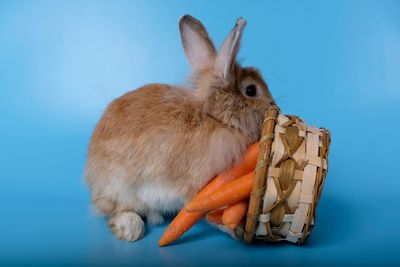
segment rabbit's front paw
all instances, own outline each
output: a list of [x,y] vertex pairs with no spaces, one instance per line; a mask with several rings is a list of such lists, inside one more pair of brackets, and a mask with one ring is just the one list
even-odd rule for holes
[[109,224],[110,228],[117,238],[122,240],[131,241],[135,241],[142,238],[145,232],[145,226],[143,221],[141,217],[137,213],[133,212],[123,212],[110,217]]

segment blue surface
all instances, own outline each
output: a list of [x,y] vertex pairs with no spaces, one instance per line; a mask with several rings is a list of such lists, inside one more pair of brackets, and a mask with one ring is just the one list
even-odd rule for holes
[[[400,233],[398,229],[400,196],[399,154],[400,72],[400,3],[396,1],[276,1],[225,1],[162,1],[0,1],[0,8],[0,245],[0,265],[118,265],[142,266],[151,265],[179,266],[224,265],[272,266],[357,265],[399,266],[400,262],[398,244]],[[185,13],[192,14],[204,22],[216,43],[220,44],[238,16],[244,16],[248,21],[240,56],[245,58],[244,64],[259,67],[283,111],[301,116],[310,124],[330,128],[332,135],[329,174],[318,210],[317,224],[306,246],[283,244],[248,246],[233,240],[203,223],[197,225],[172,247],[158,248],[156,243],[166,225],[152,228],[142,241],[131,243],[116,240],[109,231],[104,220],[95,216],[89,206],[89,197],[82,176],[88,139],[108,102],[128,90],[150,82],[185,83],[189,68],[182,50],[177,25],[178,18]]]

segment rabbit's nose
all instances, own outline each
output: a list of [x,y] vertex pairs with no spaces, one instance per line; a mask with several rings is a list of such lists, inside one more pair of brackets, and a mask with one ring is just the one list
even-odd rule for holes
[[270,103],[272,105],[276,105],[276,103],[273,99]]

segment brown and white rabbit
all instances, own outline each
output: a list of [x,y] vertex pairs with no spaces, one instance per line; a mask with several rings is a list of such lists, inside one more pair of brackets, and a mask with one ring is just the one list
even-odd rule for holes
[[179,25],[183,45],[187,58],[193,69],[193,90],[180,88],[165,84],[150,84],[130,92],[115,100],[110,104],[95,129],[90,142],[85,175],[92,194],[92,201],[99,211],[108,216],[111,229],[118,238],[133,241],[143,237],[145,230],[144,219],[151,224],[162,223],[164,214],[174,213],[212,178],[225,170],[240,159],[247,147],[259,139],[264,112],[274,102],[266,84],[257,70],[250,67],[241,67],[236,61],[242,34],[246,21],[240,18],[224,41],[221,50],[217,52],[203,25],[193,17],[187,15],[180,18]]

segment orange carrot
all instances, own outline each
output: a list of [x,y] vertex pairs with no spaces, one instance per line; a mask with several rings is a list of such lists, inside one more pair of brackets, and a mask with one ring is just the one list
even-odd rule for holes
[[[206,196],[213,192],[225,184],[244,175],[245,174],[254,170],[257,162],[258,153],[259,147],[259,143],[255,143],[248,148],[243,157],[241,161],[228,170],[222,174],[216,177],[212,180],[193,198],[191,202],[196,201],[201,198]],[[205,212],[188,212],[182,209],[170,224],[165,231],[158,243],[162,246],[168,245],[176,240],[188,230],[199,220],[205,215]]]
[[181,236],[189,229],[198,221],[203,217],[205,213],[203,212],[188,212],[183,209],[182,209],[174,219],[168,226],[163,235],[158,242],[159,246],[165,246],[173,242],[179,238]]
[[247,199],[240,201],[228,207],[223,211],[222,220],[223,224],[227,226],[232,229],[236,228],[240,223],[246,214],[248,207],[248,199]]
[[207,213],[206,215],[206,219],[210,222],[216,224],[223,224],[222,218],[224,211],[223,209],[217,209],[219,210],[214,210]]
[[196,211],[207,211],[217,209],[227,205],[230,205],[246,198],[249,197],[254,179],[254,174],[255,173],[251,172],[242,177],[224,185],[219,188],[214,192],[207,196],[191,201],[185,208],[188,212]]
[[255,169],[257,161],[259,148],[259,143],[255,143],[248,148],[240,162],[220,175],[211,180],[208,185],[203,188],[196,196],[196,198],[201,198],[206,196],[213,192],[218,188],[223,185],[233,180],[241,177],[246,174],[251,172]]

